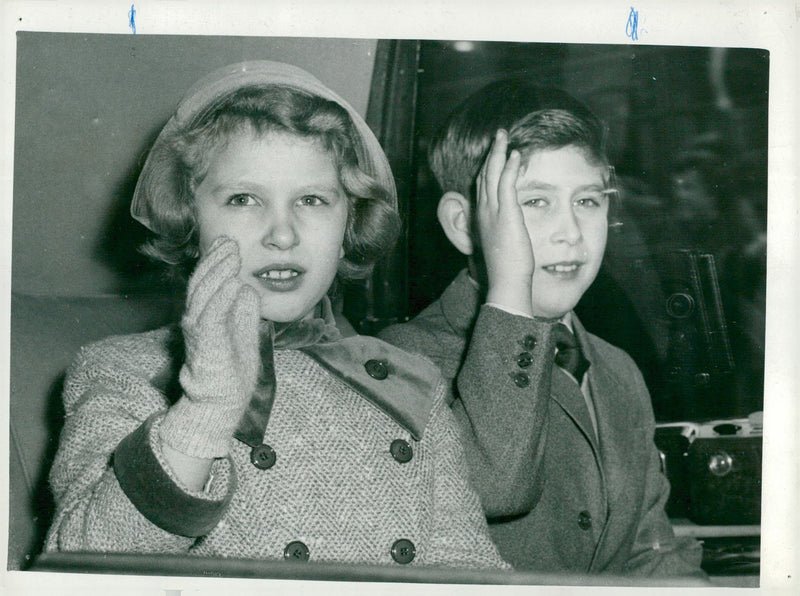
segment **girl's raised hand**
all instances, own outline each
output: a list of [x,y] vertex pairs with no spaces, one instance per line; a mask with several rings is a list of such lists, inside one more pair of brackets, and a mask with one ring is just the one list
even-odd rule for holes
[[186,308],[182,322],[186,354],[185,362],[179,376],[183,390],[190,399],[205,402],[218,401],[229,407],[244,406],[254,391],[259,371],[259,298],[256,291],[239,279],[240,260],[238,245],[231,238],[221,237],[214,241],[198,264],[188,284]]
[[487,301],[532,316],[531,289],[534,266],[534,257],[530,240],[518,200],[515,185],[519,174],[521,157],[518,151],[513,150],[507,160],[508,135],[502,128],[497,133],[489,153],[477,177],[476,217],[483,256],[487,270],[488,286]]

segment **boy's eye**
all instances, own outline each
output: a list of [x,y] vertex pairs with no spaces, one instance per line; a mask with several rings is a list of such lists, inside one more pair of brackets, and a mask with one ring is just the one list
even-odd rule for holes
[[588,195],[577,198],[575,202],[576,205],[586,207],[598,207],[602,205],[604,200],[605,200],[605,196],[601,194],[591,194],[593,195]]
[[547,202],[544,197],[524,197],[520,199],[520,205],[530,207],[542,207],[546,206]]
[[317,195],[303,195],[298,201],[299,204],[303,206],[317,206],[327,204],[327,202],[324,198]]
[[255,199],[251,195],[247,194],[236,194],[228,199],[228,204],[234,206],[248,206],[256,204]]

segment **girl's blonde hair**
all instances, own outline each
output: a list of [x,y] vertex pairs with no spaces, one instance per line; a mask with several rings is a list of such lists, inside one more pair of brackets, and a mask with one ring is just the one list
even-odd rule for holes
[[358,279],[368,275],[378,259],[390,251],[401,229],[393,190],[359,167],[357,147],[360,137],[347,110],[336,102],[297,88],[270,84],[238,88],[214,100],[184,125],[165,129],[148,157],[149,170],[140,190],[147,199],[147,225],[156,235],[141,248],[145,254],[173,266],[185,276],[190,272],[199,256],[198,234],[193,192],[206,173],[215,150],[226,143],[232,135],[249,129],[258,134],[283,133],[317,141],[330,153],[338,170],[340,181],[348,196],[348,216],[344,242],[344,255],[339,264],[339,278]]

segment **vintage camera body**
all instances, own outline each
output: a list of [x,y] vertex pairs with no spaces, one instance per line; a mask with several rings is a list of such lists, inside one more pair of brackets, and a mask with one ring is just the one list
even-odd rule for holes
[[[665,297],[664,309],[667,315],[669,332],[665,388],[669,400],[682,415],[675,420],[706,420],[728,415],[728,402],[733,391],[732,382],[735,367],[717,274],[717,266],[713,255],[689,250],[674,250],[659,256],[658,269]],[[736,415],[740,416],[746,412],[739,411]]]
[[718,420],[702,423],[673,423],[657,425],[656,440],[662,459],[662,468],[670,481],[672,488],[666,511],[672,517],[686,517],[698,524],[760,524],[762,443],[763,436],[762,413],[758,411],[747,418]]
[[698,433],[697,425],[693,423],[676,422],[672,423],[656,424],[655,441],[661,460],[661,470],[670,482],[670,495],[665,508],[668,515],[673,518],[688,518],[689,496],[688,451],[691,443]]

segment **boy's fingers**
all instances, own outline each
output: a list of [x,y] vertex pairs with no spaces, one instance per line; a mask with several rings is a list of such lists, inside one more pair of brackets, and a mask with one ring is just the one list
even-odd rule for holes
[[507,133],[501,129],[496,132],[495,139],[485,164],[486,168],[484,184],[486,188],[486,198],[492,203],[496,203],[498,196],[497,190],[500,177],[504,169],[506,162],[506,154],[508,143]]
[[512,150],[508,160],[505,164],[498,183],[499,205],[512,206],[517,204],[516,183],[519,174],[521,158],[518,150]]
[[476,200],[478,204],[482,204],[486,199],[486,170],[488,158],[486,159],[482,165],[479,171],[478,176],[476,180],[476,193],[477,195]]

